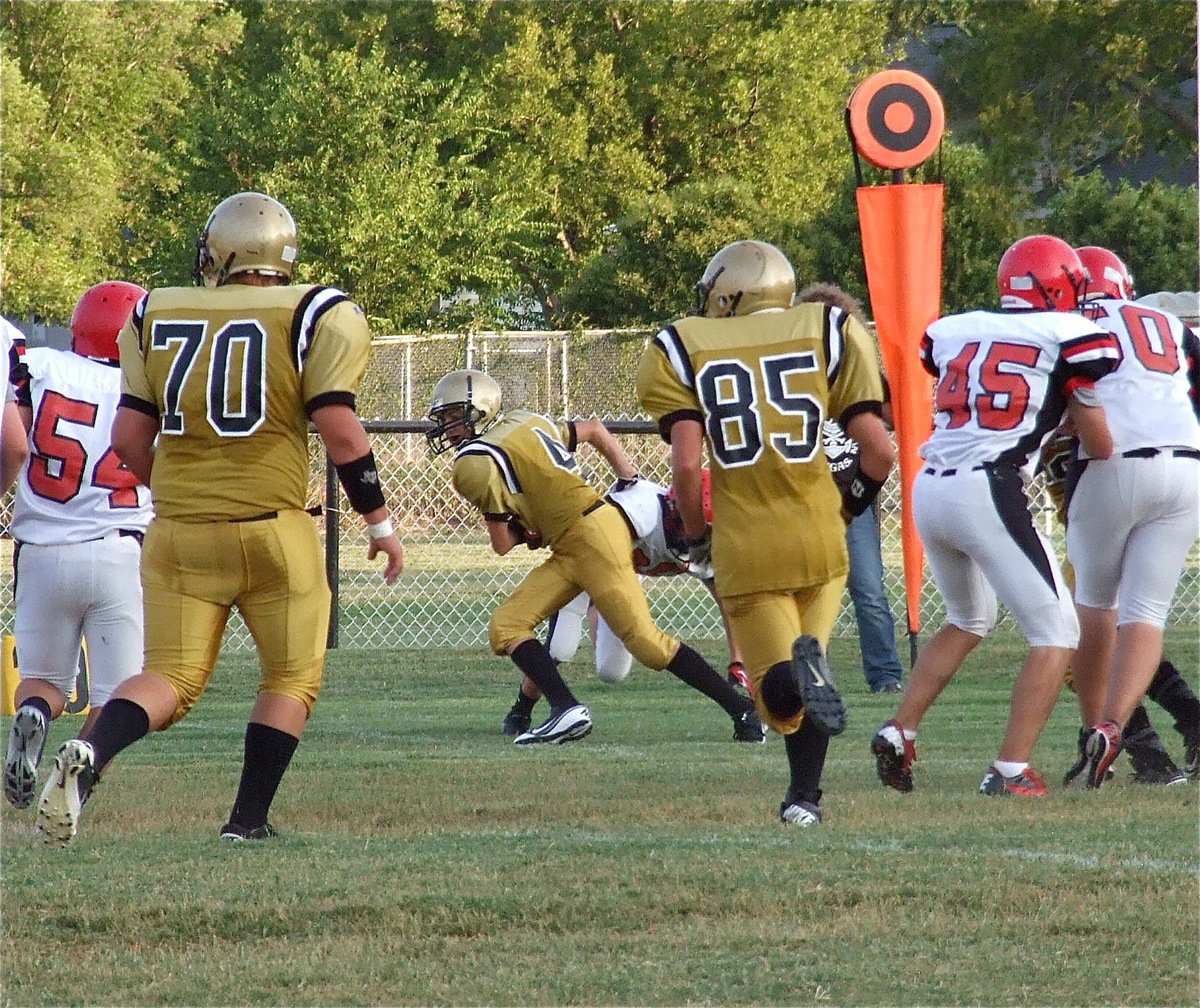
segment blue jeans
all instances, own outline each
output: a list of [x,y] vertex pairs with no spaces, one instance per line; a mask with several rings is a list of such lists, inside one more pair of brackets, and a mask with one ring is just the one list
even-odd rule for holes
[[872,505],[847,526],[846,538],[850,569],[847,583],[857,620],[864,675],[869,686],[875,689],[892,682],[902,682],[902,669],[895,644],[895,623],[884,588],[880,538],[876,508]]

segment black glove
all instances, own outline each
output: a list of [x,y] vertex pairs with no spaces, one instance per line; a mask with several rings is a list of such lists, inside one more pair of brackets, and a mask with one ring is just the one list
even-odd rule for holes
[[844,511],[852,518],[857,517],[866,511],[877,498],[884,482],[871,477],[862,470],[860,464],[856,462],[854,474],[840,489]]
[[544,544],[541,534],[530,532],[515,514],[508,518],[507,523],[518,542],[522,543],[530,550],[541,548]]

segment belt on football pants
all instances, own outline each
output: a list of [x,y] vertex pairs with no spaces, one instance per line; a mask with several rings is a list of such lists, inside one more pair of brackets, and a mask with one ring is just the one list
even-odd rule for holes
[[581,513],[581,517],[584,517],[594,512],[609,502],[602,497],[590,505]]
[[[956,475],[960,471],[957,467],[953,467],[940,470],[932,467],[928,467],[923,470],[924,474],[943,477]],[[983,471],[986,467],[985,463],[973,466],[970,470],[962,470],[965,471]]]
[[1200,460],[1200,450],[1185,448],[1176,448],[1172,449],[1148,447],[1121,452],[1121,458],[1153,458],[1169,450],[1173,457]]
[[[229,523],[246,523],[262,521],[273,520],[279,517],[279,511],[269,511],[256,515],[243,518],[229,519]],[[316,505],[305,510],[306,513],[315,517],[320,517],[323,513],[323,509],[322,505]]]

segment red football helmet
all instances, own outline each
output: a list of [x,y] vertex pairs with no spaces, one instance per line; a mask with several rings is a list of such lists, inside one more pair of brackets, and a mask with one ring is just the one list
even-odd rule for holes
[[1087,273],[1076,251],[1062,239],[1048,235],[1036,235],[1023,238],[1011,245],[999,262],[997,280],[1002,308],[1013,310],[1070,311],[1077,308],[1086,288]]
[[77,302],[70,325],[73,352],[82,356],[113,360],[119,360],[118,335],[139,300],[148,292],[138,285],[121,281],[101,282],[88,289]]
[[1075,249],[1089,275],[1089,279],[1084,300],[1092,300],[1100,298],[1114,298],[1131,300],[1136,298],[1133,278],[1123,261],[1113,252],[1105,248],[1097,246],[1086,246]]

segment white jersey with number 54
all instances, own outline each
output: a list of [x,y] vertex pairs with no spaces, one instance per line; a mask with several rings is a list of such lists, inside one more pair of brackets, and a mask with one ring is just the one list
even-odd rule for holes
[[124,466],[111,447],[111,427],[120,394],[120,369],[68,352],[40,346],[25,351],[30,383],[18,393],[18,403],[32,409],[29,460],[17,483],[12,532],[17,541],[42,545],[77,543],[99,538],[116,529],[144,531],[152,518],[149,490]]

